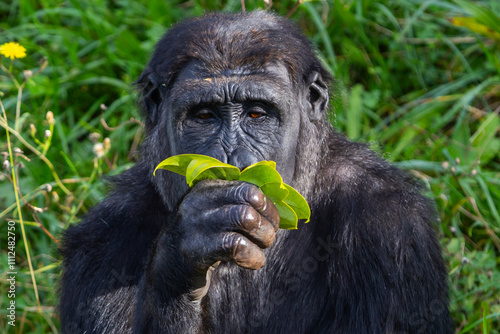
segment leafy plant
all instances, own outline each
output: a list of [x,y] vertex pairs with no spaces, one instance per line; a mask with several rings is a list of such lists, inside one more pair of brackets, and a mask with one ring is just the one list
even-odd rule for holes
[[280,228],[287,229],[297,229],[297,223],[298,219],[305,219],[308,223],[311,215],[309,205],[302,195],[290,186],[284,183],[281,176],[276,169],[276,163],[273,161],[261,161],[251,165],[241,171],[236,167],[222,162],[214,158],[208,156],[195,154],[181,154],[169,158],[161,162],[156,168],[154,172],[159,169],[163,169],[171,171],[186,177],[186,181],[190,187],[202,180],[209,179],[236,180],[244,181],[257,185],[261,190],[275,205],[280,215]]

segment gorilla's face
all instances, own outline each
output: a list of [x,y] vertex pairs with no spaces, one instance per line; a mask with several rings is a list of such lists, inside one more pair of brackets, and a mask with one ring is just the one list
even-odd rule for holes
[[180,73],[162,105],[162,117],[167,117],[161,123],[165,125],[169,138],[169,151],[173,154],[193,153],[207,155],[236,166],[242,169],[260,160],[274,160],[285,182],[290,183],[294,175],[296,153],[299,136],[301,98],[293,87],[286,69],[283,65],[273,63],[257,69],[240,68],[215,71],[204,66],[198,61],[191,61]]

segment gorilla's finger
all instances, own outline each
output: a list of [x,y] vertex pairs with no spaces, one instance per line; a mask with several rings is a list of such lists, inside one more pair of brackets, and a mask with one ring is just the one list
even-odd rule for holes
[[253,269],[255,270],[261,268],[265,262],[265,256],[262,250],[245,237],[237,233],[232,232],[230,233],[226,233],[222,235],[222,239],[223,255],[225,255],[226,259],[230,259],[235,262],[238,266],[249,269]]
[[279,227],[280,220],[280,216],[278,211],[275,205],[274,204],[268,197],[264,196],[264,206],[260,208],[256,208],[272,225],[274,229],[274,231],[277,231]]
[[248,205],[229,205],[217,210],[211,211],[206,217],[208,221],[213,222],[214,230],[222,230],[230,232],[232,231],[240,233],[244,235],[261,248],[267,248],[273,243],[275,236],[275,230],[274,225],[252,207]]
[[183,242],[181,246],[182,252],[188,261],[192,261],[192,263],[197,270],[204,273],[208,268],[218,261],[229,262],[233,262],[241,267],[251,269],[259,269],[265,264],[265,257],[263,252],[257,245],[241,234],[234,232],[228,232],[226,233],[221,233],[209,236],[203,235],[199,235]]
[[279,214],[277,209],[270,199],[266,197],[262,191],[255,185],[246,182],[236,181],[210,180],[205,180],[198,183],[193,190],[207,196],[203,197],[208,201],[205,203],[206,208],[195,203],[189,205],[195,205],[200,209],[212,209],[214,201],[217,205],[239,204],[249,204],[267,220],[273,227],[274,231],[277,231],[279,224]]
[[195,185],[192,190],[192,192],[196,192],[204,195],[212,202],[216,202],[223,205],[228,204],[250,204],[257,207],[256,208],[264,207],[265,203],[264,195],[257,186],[247,182],[239,181],[213,180],[203,180]]
[[258,212],[264,216],[272,225],[275,231],[277,231],[279,224],[279,214],[277,209],[270,199],[266,197],[262,191],[256,186],[247,182],[243,182],[235,188],[235,194],[237,198],[240,198],[249,204]]

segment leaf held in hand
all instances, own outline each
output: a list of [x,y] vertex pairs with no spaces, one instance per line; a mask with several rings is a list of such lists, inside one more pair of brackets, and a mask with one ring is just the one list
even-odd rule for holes
[[294,210],[297,215],[298,219],[306,219],[305,223],[309,222],[311,214],[310,207],[305,199],[300,193],[290,186],[284,183],[285,188],[289,191],[288,195],[285,199],[284,202],[290,206]]
[[192,157],[188,157],[191,155],[184,154],[180,155],[176,155],[169,158],[161,162],[155,169],[153,173],[154,176],[156,172],[156,170],[161,169],[163,169],[171,171],[184,176],[186,175],[186,171],[187,167],[192,160]]
[[196,154],[182,154],[173,156],[161,162],[155,169],[154,176],[157,169],[163,169],[171,171],[186,177],[186,181],[190,187],[191,187],[198,182],[205,179],[214,179],[235,180],[239,180],[240,171],[237,167],[223,163],[217,159],[208,156]]
[[282,182],[280,183],[276,183],[272,182],[270,183],[266,183],[259,187],[265,195],[269,197],[271,196],[276,199],[282,201],[289,195],[289,192]]
[[200,155],[196,155],[189,164],[186,169],[186,180],[189,186],[191,187],[196,183],[204,179],[216,179],[220,176],[223,176],[223,179],[228,180],[237,180],[239,176],[240,172],[238,168],[234,166],[227,164],[223,163],[216,159],[211,157]]
[[239,180],[251,183],[257,185],[261,190],[275,205],[280,215],[280,228],[287,229],[297,229],[297,223],[298,219],[304,219],[309,222],[311,213],[309,205],[302,195],[293,188],[283,182],[281,175],[276,171],[276,163],[273,161],[261,161],[247,167],[242,172],[236,167],[222,162],[214,158],[207,156],[195,154],[181,154],[169,158],[161,162],[156,168],[154,172],[158,169],[165,169],[176,173],[186,177],[186,181],[190,187],[202,180],[207,179]]
[[268,196],[273,202],[278,210],[278,211],[280,215],[280,225],[279,227],[283,229],[297,229],[297,221],[298,219],[296,214],[294,210],[287,204],[283,201],[273,201],[273,200],[272,196]]
[[269,164],[269,161],[261,161],[246,168],[242,171],[239,180],[248,182],[256,185],[260,187],[265,184],[270,183],[275,183],[282,184],[283,182],[280,174],[276,171],[275,166]]
[[278,210],[280,217],[280,228],[287,229],[297,229],[297,222],[298,216],[293,207],[286,203],[286,199],[289,195],[289,190],[287,188],[294,189],[282,183],[269,183],[263,184],[260,188],[265,195],[272,201]]

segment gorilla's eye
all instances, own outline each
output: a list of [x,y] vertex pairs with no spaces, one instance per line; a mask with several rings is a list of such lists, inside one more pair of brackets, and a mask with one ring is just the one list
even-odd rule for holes
[[213,112],[209,109],[207,109],[203,108],[195,113],[194,117],[197,119],[202,120],[208,120],[214,118],[214,116]]
[[259,118],[264,116],[264,114],[259,112],[249,112],[248,115],[253,118]]
[[203,114],[199,114],[198,117],[199,118],[203,120],[207,120],[212,118],[214,116],[210,113],[205,113]]
[[247,109],[247,116],[252,118],[257,119],[261,118],[267,115],[266,111],[263,106],[262,107],[259,103],[258,105],[254,105],[251,107]]

